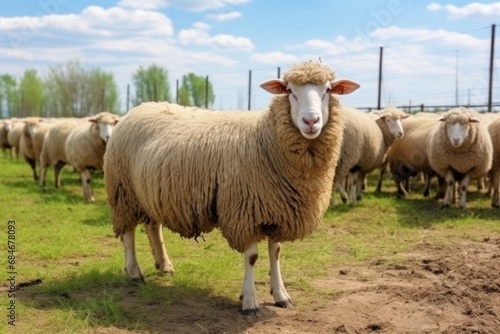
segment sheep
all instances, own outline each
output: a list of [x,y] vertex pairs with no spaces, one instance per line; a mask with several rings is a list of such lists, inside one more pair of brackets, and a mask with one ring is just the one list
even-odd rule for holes
[[[353,108],[343,107],[342,110],[345,116],[346,122],[344,133],[344,143],[342,146],[341,155],[336,170],[334,183],[336,188],[340,192],[343,202],[347,202],[348,195],[343,185],[344,182],[347,178],[347,186],[350,187],[350,200],[351,204],[356,204],[361,192],[364,176],[380,166],[384,161],[387,149],[396,138],[401,138],[404,134],[404,130],[401,124],[402,119],[410,116],[399,109],[393,107],[389,107],[372,113],[365,113]],[[335,206],[335,199],[332,193],[330,206]]]
[[430,178],[435,174],[430,165],[427,156],[427,137],[430,131],[437,122],[437,115],[435,114],[430,117],[413,117],[406,119],[402,122],[405,132],[404,137],[394,142],[389,149],[387,153],[387,164],[396,184],[398,193],[401,196],[409,195],[406,188],[401,184],[406,181],[411,177],[415,176],[420,172],[424,174],[425,186],[423,194],[425,197],[430,195]]
[[37,181],[38,177],[36,170],[37,160],[35,154],[32,136],[35,128],[36,128],[38,123],[44,121],[37,117],[28,117],[23,121],[23,125],[22,132],[20,138],[20,152],[32,169],[34,180]]
[[0,123],[0,142],[2,149],[4,152],[4,157],[7,150],[9,151],[10,158],[12,159],[12,146],[9,144],[8,139],[8,133],[10,130],[12,126],[12,121],[10,120],[2,120]]
[[33,131],[32,138],[33,143],[33,147],[35,154],[35,158],[36,162],[40,165],[40,159],[41,153],[43,146],[43,142],[45,135],[52,127],[56,125],[59,120],[46,119],[42,122],[39,122]]
[[493,150],[492,141],[487,129],[481,122],[477,112],[471,109],[463,107],[456,107],[441,115],[438,124],[434,126],[428,136],[427,143],[427,154],[431,168],[440,176],[444,178],[446,183],[446,190],[442,204],[443,208],[449,207],[453,201],[456,183],[459,183],[459,192],[460,196],[459,207],[465,210],[467,189],[470,180],[485,176],[491,167]]
[[9,145],[13,148],[15,153],[16,159],[19,159],[20,151],[20,139],[24,124],[21,120],[16,120],[12,122],[12,126],[10,130],[7,135],[7,137]]
[[102,170],[103,166],[103,158],[107,143],[112,133],[113,128],[118,121],[119,117],[108,112],[102,112],[90,118],[89,117],[88,122],[82,122],[79,126],[72,130],[67,139],[65,145],[66,156],[69,162],[81,176],[83,195],[88,202],[93,202],[94,200],[90,187],[91,176],[90,169],[98,170]]
[[165,250],[161,230],[162,225],[186,238],[195,238],[216,228],[220,229],[231,248],[244,254],[245,270],[241,300],[243,314],[255,314],[259,308],[254,281],[254,266],[258,256],[258,242],[267,238],[270,257],[270,288],[276,305],[280,307],[293,307],[281,277],[279,263],[282,242],[304,238],[315,230],[327,208],[335,166],[340,150],[343,122],[339,99],[331,94],[348,94],[360,86],[349,80],[335,80],[334,73],[326,66],[316,62],[306,62],[294,66],[280,79],[275,79],[262,83],[261,87],[275,96],[266,110],[251,112],[217,112],[165,103],[144,103],[133,109],[121,119],[108,143],[104,158],[105,185],[112,216],[114,234],[122,240],[125,251],[126,272],[133,280],[144,281],[135,253],[135,228],[141,222],[146,224],[156,266],[162,273],[173,273],[174,269]]
[[73,129],[77,127],[83,120],[81,119],[66,119],[63,121],[58,122],[46,132],[44,136],[42,150],[40,154],[40,177],[39,182],[41,187],[45,187],[47,168],[50,166],[54,166],[55,176],[55,187],[58,188],[61,186],[60,175],[61,170],[68,162],[65,151],[65,143],[67,138]]
[[492,166],[489,173],[490,175],[490,180],[491,194],[492,198],[491,205],[494,208],[500,208],[500,118],[498,117],[489,123],[488,130],[492,139],[493,151],[492,162]]

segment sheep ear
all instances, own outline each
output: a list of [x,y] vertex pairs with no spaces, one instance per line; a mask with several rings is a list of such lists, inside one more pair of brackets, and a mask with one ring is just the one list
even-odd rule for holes
[[97,123],[97,119],[94,117],[90,118],[87,120],[92,123]]
[[406,113],[400,118],[405,119],[411,116],[410,114],[406,114]]
[[284,80],[280,79],[273,79],[267,81],[260,84],[260,87],[272,94],[280,94],[287,93],[287,84]]
[[435,120],[443,122],[445,121],[445,117],[443,116],[440,117]]
[[344,95],[349,94],[353,92],[359,88],[360,86],[359,84],[353,81],[346,79],[338,79],[330,83],[331,84],[330,93],[341,95]]
[[474,116],[470,116],[472,117],[469,117],[469,122],[472,123],[479,123],[480,121],[480,119]]

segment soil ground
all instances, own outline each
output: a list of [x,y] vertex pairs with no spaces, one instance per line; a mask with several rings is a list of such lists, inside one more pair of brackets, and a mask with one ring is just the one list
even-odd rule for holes
[[[381,258],[367,264],[331,269],[330,275],[314,282],[315,287],[332,292],[331,297],[305,305],[298,305],[293,309],[281,309],[272,305],[272,298],[263,291],[264,287],[258,285],[259,297],[263,298],[261,312],[256,316],[245,316],[238,312],[238,305],[228,300],[184,300],[171,308],[168,315],[164,315],[160,305],[139,305],[132,292],[125,302],[128,310],[136,309],[156,316],[157,322],[148,324],[147,332],[156,333],[349,333],[427,333],[500,334],[500,238],[486,238],[481,242],[461,240],[449,246],[444,246],[426,243],[416,246],[410,253],[397,255],[401,260],[400,264],[391,263],[388,259]],[[131,333],[125,329],[113,327],[92,329],[100,333]],[[295,291],[287,289],[293,297]]]

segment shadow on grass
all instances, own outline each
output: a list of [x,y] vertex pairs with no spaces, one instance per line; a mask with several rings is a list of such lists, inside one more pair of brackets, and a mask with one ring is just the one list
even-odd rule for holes
[[94,270],[59,281],[44,283],[19,290],[17,294],[17,300],[32,308],[44,311],[58,310],[75,319],[74,327],[68,328],[69,332],[78,331],[78,327],[91,328],[112,326],[128,330],[144,330],[154,333],[201,333],[244,332],[257,323],[276,316],[273,306],[265,305],[258,316],[243,316],[239,310],[240,306],[238,301],[215,295],[208,289],[197,287],[185,282],[175,283],[171,277],[156,275],[148,277],[146,283],[133,283],[122,272],[110,271]]

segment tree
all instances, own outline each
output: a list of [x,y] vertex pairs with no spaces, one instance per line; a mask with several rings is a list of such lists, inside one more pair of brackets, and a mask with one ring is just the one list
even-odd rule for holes
[[135,87],[135,98],[132,102],[136,105],[149,101],[171,101],[170,86],[168,79],[168,71],[161,67],[153,64],[146,68],[141,66],[133,75],[133,83]]
[[9,74],[0,75],[0,108],[2,117],[10,117],[19,116],[20,108],[20,100],[17,82],[16,78]]
[[112,73],[108,72],[104,72],[98,68],[85,69],[80,65],[78,61],[70,61],[64,65],[59,65],[51,68],[45,84],[47,100],[46,107],[46,115],[51,116],[75,116],[79,117],[93,115],[105,110],[112,112],[118,112],[119,107],[118,96],[118,89]]
[[36,69],[26,69],[20,81],[19,90],[20,100],[20,112],[18,116],[24,117],[29,116],[41,116],[44,102],[44,85],[41,79],[38,75]]
[[[189,106],[207,107],[211,107],[215,100],[215,96],[213,92],[212,84],[205,77],[199,76],[193,73],[189,73],[183,76],[182,80],[182,84],[179,90],[179,104]],[[208,88],[206,87],[208,82]]]

